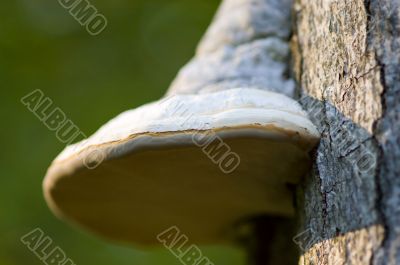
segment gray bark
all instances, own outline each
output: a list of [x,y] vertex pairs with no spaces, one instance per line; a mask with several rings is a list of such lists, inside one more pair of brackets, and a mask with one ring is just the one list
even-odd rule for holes
[[400,264],[400,81],[400,37],[399,2],[394,0],[346,1],[320,1],[297,0],[293,6],[294,32],[292,39],[293,67],[302,104],[309,112],[311,118],[318,127],[322,135],[321,143],[315,153],[316,162],[313,170],[298,189],[297,196],[299,218],[302,224],[296,241],[303,251],[299,264]]

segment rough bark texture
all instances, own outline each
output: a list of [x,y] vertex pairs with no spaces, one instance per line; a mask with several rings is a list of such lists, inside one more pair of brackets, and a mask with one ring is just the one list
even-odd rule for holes
[[301,102],[322,134],[321,142],[315,153],[316,163],[312,173],[306,177],[298,191],[297,198],[299,217],[302,224],[295,241],[303,251],[299,264],[400,264],[400,79],[400,39],[399,4],[396,0],[345,1],[325,0],[312,1],[304,0],[296,0],[293,7],[294,32],[292,40],[293,67]]

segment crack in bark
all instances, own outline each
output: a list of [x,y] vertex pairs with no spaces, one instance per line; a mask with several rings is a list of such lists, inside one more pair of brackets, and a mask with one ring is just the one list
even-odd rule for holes
[[[326,254],[331,250],[345,249],[345,253],[341,252],[337,256],[342,264],[376,264],[376,246],[381,244],[382,232],[372,227],[384,217],[382,198],[382,169],[379,164],[385,157],[376,137],[376,125],[386,107],[382,101],[385,95],[379,95],[382,86],[385,94],[386,85],[383,79],[385,67],[369,45],[371,16],[369,1],[332,1],[327,4],[323,1],[317,3],[304,0],[297,0],[297,5],[293,13],[295,17],[294,39],[295,59],[295,74],[300,88],[305,89],[311,96],[322,100],[324,118],[317,123],[322,135],[321,145],[318,151],[318,161],[313,174],[314,180],[305,187],[306,197],[311,204],[305,207],[305,222],[311,222],[323,230],[318,231],[326,243],[314,246],[303,255],[303,264],[314,261],[319,250],[324,260],[318,260],[316,264],[328,264],[332,256]],[[363,153],[371,156],[370,167],[361,173],[351,168]],[[339,233],[344,235],[338,241],[334,239]],[[349,131],[349,139],[340,138],[344,135]],[[356,249],[369,254],[353,253]],[[357,182],[356,177],[361,177],[361,183]],[[310,107],[309,103],[303,105],[306,109]],[[317,205],[319,213],[313,212]],[[354,211],[357,216],[352,216],[350,211]],[[345,118],[349,118],[349,127]],[[337,119],[338,123],[329,123]],[[350,232],[359,228],[359,232]],[[383,230],[387,233],[388,227]],[[313,42],[309,42],[316,36]]]
[[[385,79],[385,68],[381,61],[380,61],[376,55],[376,59],[380,68],[381,74],[381,82],[383,89],[381,95],[382,113],[382,117],[378,120],[376,120],[373,126],[374,138],[379,151],[378,154],[378,161],[375,174],[376,195],[376,208],[384,228],[384,235],[380,245],[378,251],[383,251],[382,249],[386,244],[389,237],[389,231],[390,229],[387,222],[386,216],[383,210],[383,196],[382,183],[381,168],[384,157],[384,152],[378,141],[375,136],[377,134],[378,126],[387,111],[387,107],[385,99],[385,95],[387,91],[387,87]],[[379,265],[379,261],[375,262],[375,260],[371,258],[371,265],[378,263]],[[370,8],[370,6],[367,7]]]

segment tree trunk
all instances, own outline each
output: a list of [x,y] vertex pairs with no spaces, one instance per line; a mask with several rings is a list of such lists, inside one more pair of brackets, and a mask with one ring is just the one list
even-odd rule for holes
[[318,127],[322,136],[320,144],[315,153],[315,166],[297,190],[297,207],[302,226],[294,240],[303,251],[299,264],[400,264],[400,64],[400,41],[399,0],[358,0],[350,1],[328,0],[296,0],[293,6],[293,26],[294,30],[292,38],[293,74],[297,82],[300,101],[312,120]]
[[293,96],[294,83],[287,75],[288,41],[290,37],[290,6],[292,6],[292,31],[291,40],[292,62],[292,76],[297,82],[297,94],[301,103],[321,132],[321,143],[314,153],[315,163],[312,171],[296,189],[297,220],[300,224],[299,232],[293,232],[294,221],[270,217],[259,217],[248,223],[242,241],[247,246],[252,264],[295,264],[298,259],[295,248],[297,244],[301,251],[300,264],[400,264],[400,43],[399,0],[393,0],[293,0],[234,0],[225,0],[198,48],[196,56],[179,74],[167,94],[189,94],[228,89],[239,86],[266,89]]

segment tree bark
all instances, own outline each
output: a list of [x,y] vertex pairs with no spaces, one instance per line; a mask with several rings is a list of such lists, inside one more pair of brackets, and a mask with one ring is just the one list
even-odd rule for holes
[[296,0],[293,4],[288,0],[225,0],[198,48],[196,55],[190,63],[182,69],[169,90],[168,94],[191,94],[228,89],[240,86],[265,89],[293,96],[293,80],[286,75],[288,53],[287,41],[290,37],[289,11],[292,4],[292,29],[291,41],[292,61],[292,77],[297,81],[297,97],[321,133],[321,142],[314,154],[315,162],[313,170],[296,189],[296,206],[300,227],[297,233],[292,232],[293,221],[269,217],[258,217],[247,224],[249,228],[242,240],[247,247],[252,264],[294,264],[298,258],[294,250],[297,244],[301,251],[300,264],[400,264],[400,48],[399,0],[315,0]]
[[315,166],[297,190],[297,209],[301,226],[295,240],[303,252],[298,264],[400,264],[400,47],[399,1],[395,0],[338,1],[334,0],[296,0],[293,6],[293,26],[294,30],[291,43],[293,58],[293,74],[297,82],[300,101],[312,120],[318,127],[322,136],[320,144],[315,153]]

